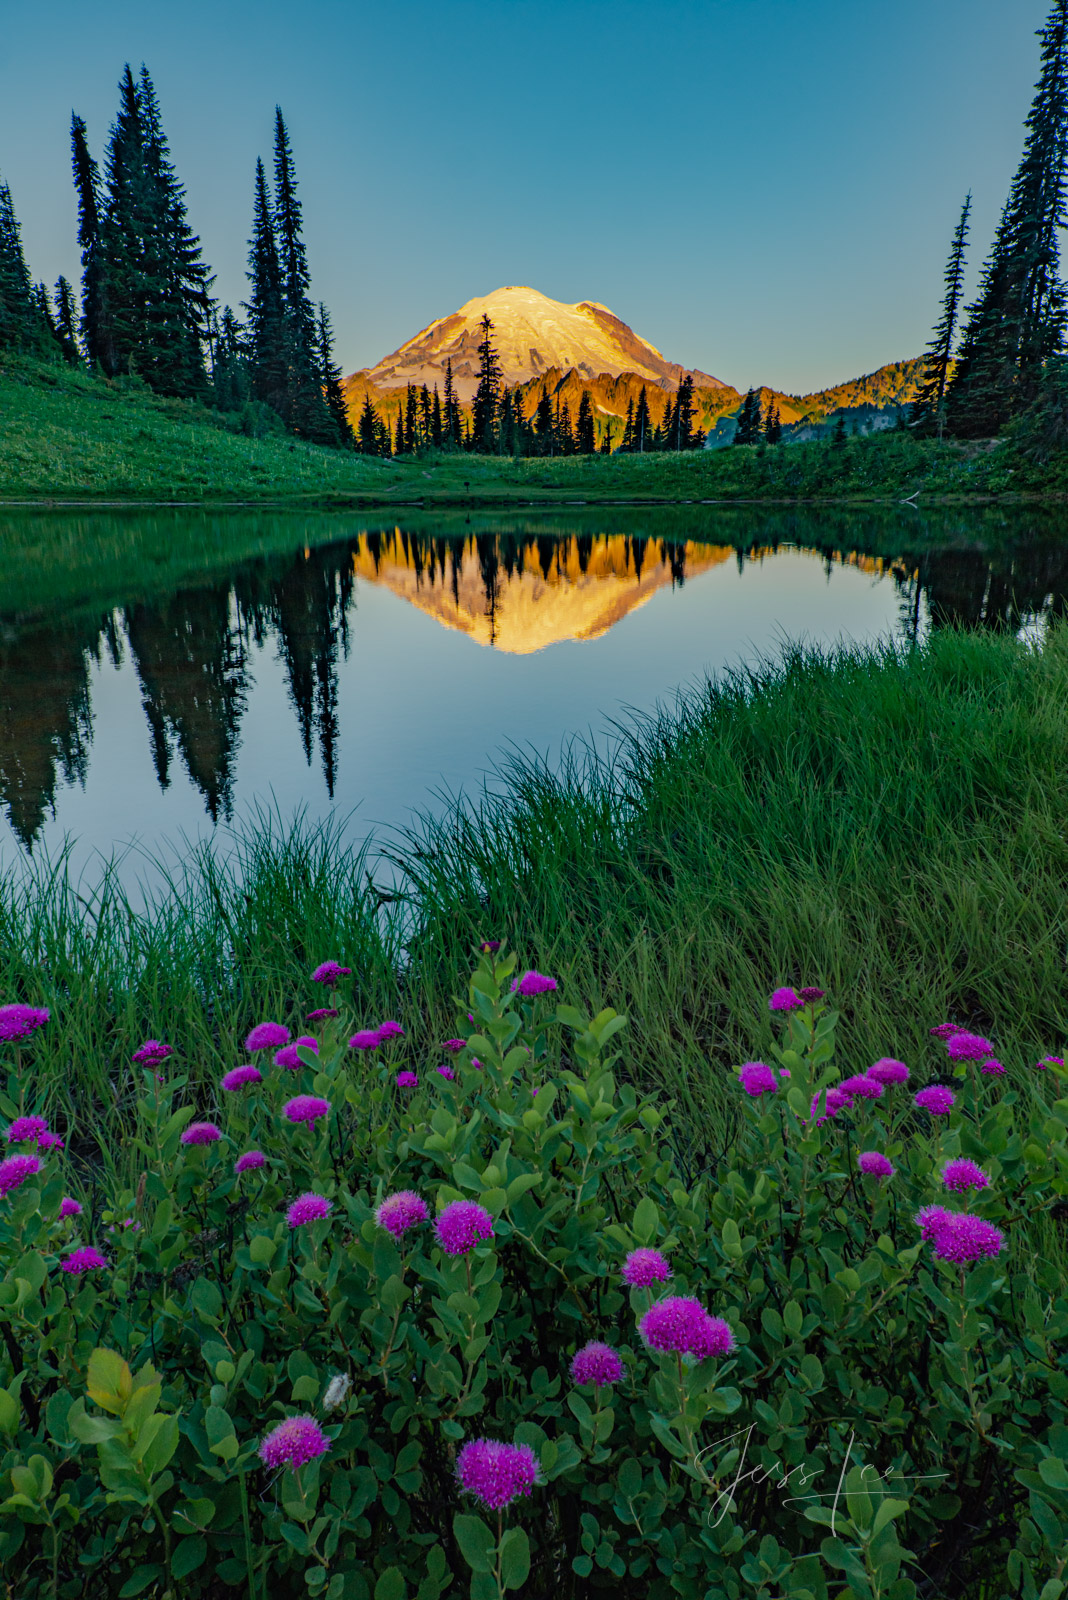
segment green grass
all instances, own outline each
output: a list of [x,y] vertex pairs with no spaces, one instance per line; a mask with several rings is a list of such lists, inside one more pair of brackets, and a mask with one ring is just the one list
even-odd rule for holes
[[388,462],[302,444],[281,436],[254,439],[229,430],[235,421],[194,403],[154,397],[142,384],[129,380],[110,383],[89,374],[7,355],[0,366],[0,500],[220,503],[235,502],[325,507],[424,503],[428,506],[552,504],[582,502],[689,502],[724,499],[770,500],[977,499],[995,496],[1062,497],[1068,490],[1068,453],[1038,469],[1003,442],[993,448],[918,440],[893,432],[851,442],[841,451],[819,443],[677,454],[526,460],[444,455]]
[[343,852],[336,828],[263,824],[237,839],[236,856],[202,849],[144,911],[130,905],[114,876],[84,900],[59,865],[0,883],[0,996],[49,1004],[56,1019],[34,1048],[42,1096],[73,1120],[77,1148],[118,1150],[132,1083],[128,1055],[147,1034],[178,1043],[204,1113],[219,1072],[243,1059],[240,1042],[251,1023],[273,1015],[292,1024],[317,1000],[306,977],[314,963],[333,955],[355,969],[352,1026],[401,1017],[417,1064],[429,1069],[455,1024],[454,998],[475,941],[494,936],[516,944],[523,960],[557,976],[564,998],[628,1011],[626,1071],[677,1100],[675,1131],[684,1163],[694,1171],[730,1137],[731,1067],[765,1052],[773,1037],[765,996],[779,982],[819,984],[841,1009],[842,1062],[859,1071],[881,1054],[901,1055],[924,1081],[942,1061],[926,1030],[949,1017],[993,1036],[1016,1088],[1036,1093],[1035,1058],[1068,1040],[1068,627],[1056,627],[1038,651],[1005,636],[939,632],[918,652],[852,650],[827,658],[798,652],[683,701],[674,713],[623,731],[614,763],[595,763],[578,745],[561,776],[527,764],[507,768],[504,795],[422,824],[389,851],[406,884],[398,901],[369,884],[391,876],[380,861]]

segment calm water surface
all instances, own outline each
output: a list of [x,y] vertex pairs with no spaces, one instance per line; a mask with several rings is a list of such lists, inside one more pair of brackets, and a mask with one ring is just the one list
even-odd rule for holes
[[70,838],[76,866],[132,844],[163,854],[266,803],[286,818],[301,806],[314,818],[338,808],[354,837],[395,827],[450,793],[477,791],[510,745],[554,760],[574,733],[607,747],[612,718],[670,703],[678,689],[800,638],[815,644],[921,636],[946,620],[1035,632],[1068,607],[1068,545],[1059,516],[1002,511],[919,513],[910,507],[858,513],[695,507],[520,519],[512,515],[443,519],[417,513],[398,526],[372,516],[157,512],[7,512],[0,525],[0,866],[49,855]]

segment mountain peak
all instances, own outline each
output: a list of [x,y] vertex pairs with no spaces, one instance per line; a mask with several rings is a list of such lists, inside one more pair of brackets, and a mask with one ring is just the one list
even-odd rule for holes
[[[602,303],[591,301],[568,304],[554,300],[530,286],[507,285],[471,299],[449,316],[437,319],[364,374],[380,389],[444,382],[446,362],[451,360],[458,397],[469,402],[477,387],[479,325],[484,314],[490,317],[505,384],[513,385],[537,378],[554,368],[576,370],[582,378],[633,374],[663,389],[675,390],[687,369],[668,360]],[[722,388],[719,380],[695,371],[695,383]]]

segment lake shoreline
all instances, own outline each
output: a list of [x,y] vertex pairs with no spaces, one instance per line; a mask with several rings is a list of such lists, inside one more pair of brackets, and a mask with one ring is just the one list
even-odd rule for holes
[[232,499],[151,499],[115,497],[58,498],[43,496],[0,498],[0,510],[42,509],[55,510],[124,509],[154,510],[173,509],[212,511],[356,511],[389,508],[459,510],[555,509],[565,507],[639,509],[646,507],[694,506],[805,507],[810,506],[851,507],[910,505],[915,507],[1054,506],[1068,504],[1068,491],[1045,494],[914,495],[902,498],[894,495],[831,495],[796,497],[727,496],[695,498],[652,496],[584,497],[560,496],[455,495],[446,493],[406,499],[375,495],[317,495]]

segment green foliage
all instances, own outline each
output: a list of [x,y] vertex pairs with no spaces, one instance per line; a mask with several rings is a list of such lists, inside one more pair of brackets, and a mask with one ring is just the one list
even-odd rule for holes
[[[900,1087],[813,1122],[809,1102],[840,1077],[836,1014],[817,1002],[793,1013],[772,1056],[783,1074],[778,1091],[742,1103],[731,1150],[687,1176],[672,1151],[675,1111],[622,1081],[627,1021],[608,1006],[595,1015],[514,989],[515,955],[484,954],[458,1007],[465,1043],[449,1080],[423,1055],[414,1091],[395,1083],[406,1044],[384,1046],[368,1063],[328,1022],[320,1055],[215,1104],[189,1100],[186,1076],[145,1070],[136,1100],[136,1182],[95,1180],[86,1188],[60,1155],[0,1200],[0,1564],[19,1597],[215,1596],[219,1581],[258,1595],[492,1600],[615,1593],[652,1600],[794,1596],[822,1600],[915,1600],[918,1579],[970,1596],[993,1574],[1034,1594],[1062,1555],[1068,1509],[1068,1386],[1062,1369],[1068,1305],[1062,1273],[1031,1247],[1020,1219],[1061,1204],[1068,1189],[1068,1098],[1045,1107],[977,1073],[957,1079],[955,1112],[931,1134]],[[983,1164],[992,1182],[969,1207],[1009,1233],[1007,1250],[972,1267],[937,1261],[912,1216],[932,1200],[962,1209],[939,1185],[940,1164],[959,1153]],[[497,1513],[461,1489],[454,1466],[460,1444],[477,1436],[529,1445],[541,1464],[535,1488]],[[729,1323],[736,1345],[724,1356],[697,1360],[647,1348],[637,1325],[661,1292],[693,1296]],[[492,1238],[465,1254],[445,1254],[428,1226],[395,1237],[376,1223],[376,1204],[399,1189],[416,1189],[432,1209],[472,1198],[493,1217]],[[329,1447],[303,1467],[265,1470],[257,1454],[264,1434],[290,1415],[315,1416]],[[572,1352],[595,1337],[621,1352],[622,1381],[597,1389],[571,1382]],[[666,1286],[627,1289],[622,1260],[639,1245],[667,1253],[674,1275]],[[317,1132],[286,1121],[281,1106],[297,1090],[325,1096],[333,1108]],[[326,1219],[287,1227],[286,1207],[302,1189],[331,1199]],[[74,1278],[60,1267],[73,1244],[94,1239],[110,1265]],[[183,1146],[180,1129],[209,1110],[224,1124],[221,1143]],[[885,1185],[859,1176],[857,1149],[883,1149],[897,1169]],[[267,1165],[236,1177],[233,1156],[252,1145]],[[60,1221],[59,1198],[79,1191],[84,1216]],[[33,1080],[9,1080],[21,1105]]]

